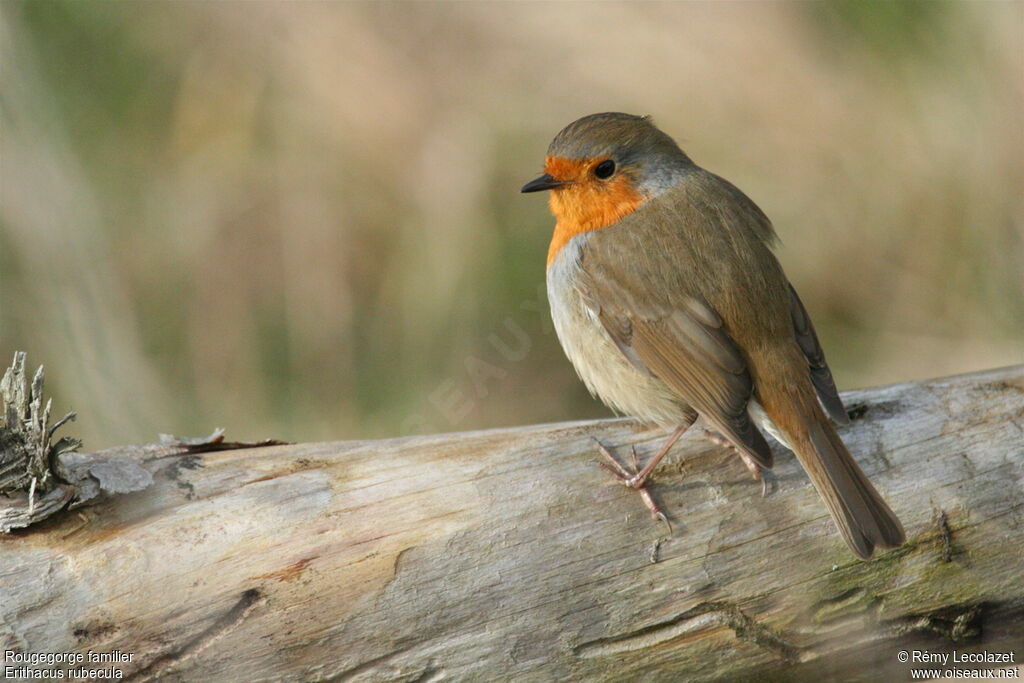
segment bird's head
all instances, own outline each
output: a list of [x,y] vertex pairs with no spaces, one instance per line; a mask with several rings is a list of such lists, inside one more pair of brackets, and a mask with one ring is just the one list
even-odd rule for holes
[[601,113],[584,117],[570,124],[557,134],[548,148],[543,174],[520,189],[523,193],[550,190],[549,206],[556,219],[574,234],[611,225],[630,213],[646,201],[673,186],[693,164],[671,138],[656,127],[650,118],[620,113]]

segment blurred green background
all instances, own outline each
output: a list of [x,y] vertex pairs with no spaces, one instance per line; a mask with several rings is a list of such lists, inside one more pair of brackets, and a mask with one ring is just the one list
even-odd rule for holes
[[778,254],[813,316],[841,389],[935,376],[1024,361],[1024,113],[1024,4],[1018,2],[558,3],[105,2],[38,0],[0,3],[0,354],[27,349],[31,365],[45,363],[58,410],[76,409],[86,449],[154,439],[159,431],[191,436],[225,426],[230,437],[311,440],[370,437],[552,421],[609,414],[587,396],[552,334],[542,292],[546,247],[552,225],[543,199],[517,190],[539,171],[548,141],[562,126],[584,114],[612,110],[649,114],[702,165],[734,181],[772,217],[783,241]]

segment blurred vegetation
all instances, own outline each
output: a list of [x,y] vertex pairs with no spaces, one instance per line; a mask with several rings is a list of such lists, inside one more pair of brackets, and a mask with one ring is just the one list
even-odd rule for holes
[[59,411],[77,409],[87,448],[153,439],[158,431],[196,435],[221,425],[235,438],[333,439],[474,428],[606,415],[578,383],[550,328],[542,287],[551,220],[541,199],[516,193],[538,171],[550,136],[579,115],[610,109],[651,114],[697,161],[739,185],[772,217],[782,238],[780,256],[811,311],[841,388],[892,382],[1024,361],[1024,117],[1024,5],[1017,3],[389,3],[196,2],[128,3],[38,0],[0,4],[0,354],[24,348],[47,367]]

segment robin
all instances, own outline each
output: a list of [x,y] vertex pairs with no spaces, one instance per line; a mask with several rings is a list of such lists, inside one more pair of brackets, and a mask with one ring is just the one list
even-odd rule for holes
[[557,221],[547,256],[547,288],[553,322],[564,351],[591,392],[615,410],[674,430],[657,453],[641,470],[634,459],[631,471],[599,444],[613,474],[625,485],[639,490],[654,516],[665,519],[645,488],[651,474],[675,442],[701,416],[715,439],[734,448],[758,480],[772,464],[772,453],[759,426],[795,452],[852,552],[866,560],[876,547],[894,548],[906,540],[900,523],[847,450],[829,419],[845,425],[848,419],[809,316],[770,248],[777,241],[771,222],[753,202],[730,182],[699,167],[647,117],[605,112],[581,118],[561,130],[549,145],[543,175],[523,186],[522,192],[550,191],[549,206]]

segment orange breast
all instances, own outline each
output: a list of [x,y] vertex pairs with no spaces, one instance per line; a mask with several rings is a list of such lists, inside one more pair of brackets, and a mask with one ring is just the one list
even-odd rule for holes
[[605,159],[579,160],[549,157],[545,166],[545,171],[558,180],[572,180],[569,185],[550,191],[549,207],[557,222],[549,248],[547,262],[549,266],[561,249],[576,235],[609,226],[631,213],[647,199],[627,174],[619,174],[606,181],[602,181],[593,176],[592,168]]

